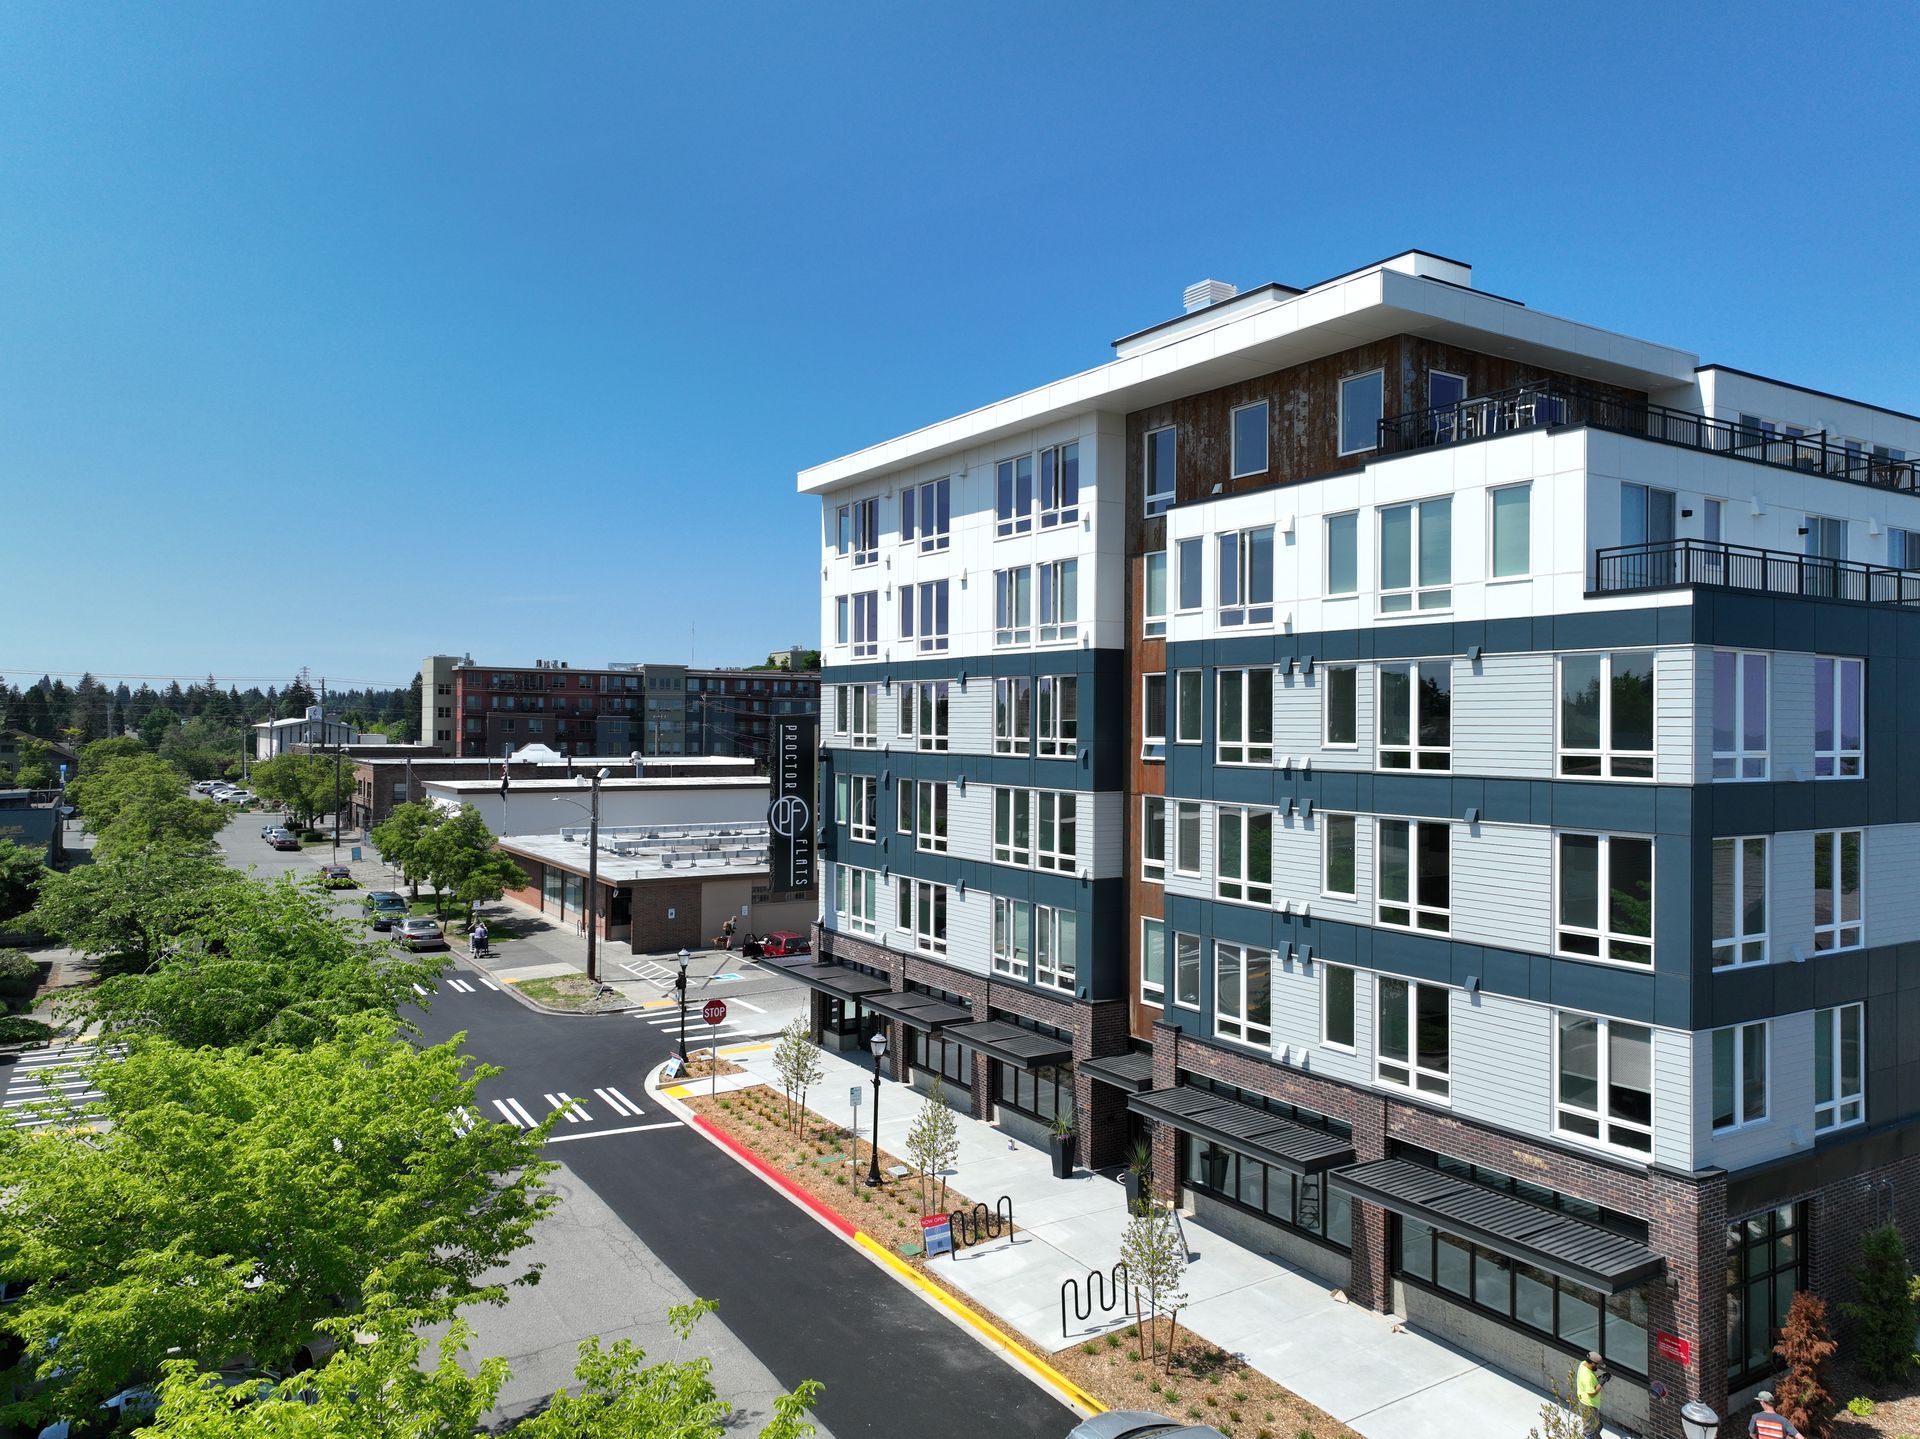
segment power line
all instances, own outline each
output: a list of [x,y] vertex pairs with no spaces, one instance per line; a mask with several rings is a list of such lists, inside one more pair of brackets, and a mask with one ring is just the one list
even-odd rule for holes
[[[227,684],[290,684],[297,675],[290,677],[286,674],[256,675],[197,674],[190,676],[171,674],[143,674],[92,670],[68,671],[29,665],[8,665],[0,662],[0,675],[21,675],[32,674],[49,678],[82,678],[89,675],[96,680],[136,680],[146,682],[181,683],[185,686],[199,685],[210,679]],[[409,688],[414,677],[410,676],[397,684],[387,681],[328,677],[329,687],[385,690]]]

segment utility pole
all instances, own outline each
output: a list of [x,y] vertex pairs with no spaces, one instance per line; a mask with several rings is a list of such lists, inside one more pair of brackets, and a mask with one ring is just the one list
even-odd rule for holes
[[591,781],[591,796],[586,916],[587,962],[586,974],[590,982],[598,983],[597,955],[597,849],[601,783],[608,775],[608,770],[602,767]]

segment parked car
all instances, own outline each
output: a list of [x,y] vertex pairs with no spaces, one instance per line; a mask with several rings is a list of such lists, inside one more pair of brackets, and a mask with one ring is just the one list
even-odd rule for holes
[[348,867],[344,865],[330,864],[323,867],[321,871],[322,884],[329,888],[352,888],[355,882]]
[[775,932],[766,936],[760,944],[766,957],[783,957],[807,954],[811,952],[810,942],[805,936],[791,932]]
[[221,803],[237,805],[242,805],[252,802],[254,797],[249,791],[236,789],[220,793],[215,796]]
[[263,840],[271,840],[275,832],[283,827],[278,821],[270,821],[260,827],[260,835]]
[[301,846],[298,838],[292,831],[282,828],[276,828],[269,838],[270,845],[277,850],[299,850]]
[[363,900],[362,908],[375,931],[383,931],[391,929],[406,917],[408,910],[407,900],[399,894],[388,891],[374,891],[367,894]]
[[397,939],[408,949],[417,950],[430,947],[444,947],[446,942],[440,923],[431,917],[410,917],[401,922]]

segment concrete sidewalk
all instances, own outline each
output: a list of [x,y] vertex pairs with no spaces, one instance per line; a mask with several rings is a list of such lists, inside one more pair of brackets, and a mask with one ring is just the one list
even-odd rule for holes
[[[1394,1318],[1336,1300],[1322,1282],[1182,1217],[1191,1257],[1183,1285],[1190,1302],[1179,1314],[1182,1327],[1232,1353],[1371,1439],[1440,1439],[1458,1432],[1464,1419],[1476,1434],[1522,1439],[1538,1422],[1547,1395]],[[964,1291],[1046,1353],[1131,1322],[1121,1317],[1076,1321],[1070,1308],[1062,1325],[1061,1283],[1114,1265],[1127,1218],[1124,1188],[1115,1180],[1081,1171],[1066,1181],[1053,1179],[1049,1154],[1013,1140],[998,1127],[957,1114],[960,1156],[949,1183],[978,1203],[1010,1199],[1017,1233],[933,1262],[944,1280]],[[844,1102],[851,1087],[862,1086],[861,1124],[871,1126],[872,1069],[823,1050],[824,1078],[808,1097],[827,1122],[848,1123],[853,1111]],[[923,1098],[904,1085],[883,1079],[879,1103],[880,1147],[898,1156]],[[748,1072],[720,1082],[723,1090],[763,1082],[778,1088],[771,1048],[729,1055]]]

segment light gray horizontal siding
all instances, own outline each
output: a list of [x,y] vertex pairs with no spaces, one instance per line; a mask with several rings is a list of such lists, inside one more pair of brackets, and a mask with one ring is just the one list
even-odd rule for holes
[[1212,897],[1214,881],[1214,831],[1212,807],[1203,803],[1200,807],[1200,872],[1197,876],[1183,875],[1172,866],[1177,854],[1178,802],[1169,800],[1169,864],[1166,886],[1168,893],[1204,899]]
[[1714,651],[1706,646],[1693,649],[1693,771],[1695,782],[1706,783],[1712,780],[1713,727],[1716,699],[1714,691]]
[[1457,822],[1452,827],[1452,933],[1456,939],[1542,953],[1552,952],[1552,833],[1543,827]]
[[992,897],[984,891],[970,888],[963,897],[950,887],[948,893],[948,951],[945,962],[971,973],[986,974],[990,970],[992,910]]
[[1460,1116],[1496,1124],[1523,1134],[1546,1134],[1552,1124],[1553,1011],[1482,991],[1474,994],[1456,991],[1451,994],[1452,1109]]
[[1373,827],[1370,817],[1360,816],[1356,825],[1356,896],[1350,900],[1323,896],[1323,812],[1318,810],[1311,817],[1289,816],[1276,826],[1274,849],[1274,878],[1277,896],[1294,900],[1297,909],[1302,904],[1311,905],[1312,914],[1355,923],[1369,923],[1372,876]]
[[1774,781],[1812,780],[1813,774],[1813,655],[1802,653],[1776,652],[1770,658],[1771,714],[1770,754]]
[[1095,880],[1123,876],[1126,860],[1125,832],[1127,796],[1114,790],[1081,795],[1078,804],[1078,851],[1081,864]]
[[1656,1029],[1652,1032],[1654,1092],[1654,1157],[1657,1162],[1684,1170],[1693,1168],[1692,1036],[1680,1031]]
[[1692,782],[1696,733],[1694,721],[1694,652],[1691,647],[1657,651],[1655,669],[1655,779],[1661,783],[1684,784]]
[[1768,1120],[1719,1135],[1712,1131],[1712,1031],[1693,1034],[1694,1073],[1693,1104],[1696,1167],[1716,1166],[1736,1171],[1813,1145],[1813,1024],[1810,1010],[1770,1019]]
[[986,755],[992,752],[993,685],[990,678],[971,678],[964,690],[956,683],[949,689],[949,744],[951,753]]
[[987,785],[969,784],[963,794],[957,786],[949,785],[948,804],[949,841],[950,852],[955,858],[991,863],[993,789]]
[[1770,956],[1776,962],[1793,960],[1796,945],[1808,959],[1813,956],[1813,839],[1810,831],[1776,833],[1770,840],[1768,888]]
[[1549,653],[1484,655],[1477,667],[1463,660],[1454,663],[1452,697],[1453,765],[1456,772],[1531,778],[1551,778],[1553,771],[1555,657]]
[[1873,946],[1900,943],[1920,938],[1920,825],[1876,825],[1865,832],[1865,904],[1867,939]]
[[1356,971],[1355,996],[1355,1052],[1350,1054],[1321,1044],[1319,1035],[1320,1017],[1328,965],[1317,961],[1313,967],[1312,1050],[1306,1066],[1312,1072],[1358,1085],[1371,1085],[1373,1077],[1373,975],[1365,970]]

